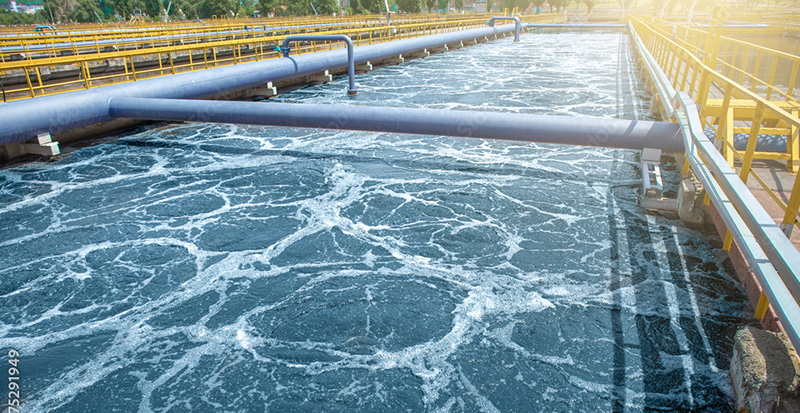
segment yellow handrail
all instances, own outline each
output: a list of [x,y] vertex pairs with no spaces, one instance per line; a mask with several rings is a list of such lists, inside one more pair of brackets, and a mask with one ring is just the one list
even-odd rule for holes
[[[764,93],[767,99],[771,98],[774,92],[781,95],[783,99],[797,102],[798,98],[794,97],[797,76],[800,65],[800,56],[794,55],[722,35],[720,39],[718,53],[731,51],[722,57],[717,57],[715,65],[721,67],[723,73],[727,72],[728,76],[739,75],[738,83],[742,84],[745,79],[749,81],[751,91],[757,91],[760,85],[766,89]],[[684,24],[674,23],[661,19],[651,18],[654,29],[667,36],[672,36],[672,39],[699,56],[703,55],[705,46],[712,39],[709,31],[691,27]],[[783,89],[775,85],[776,74],[783,61],[791,67],[788,83]],[[769,74],[766,79],[759,77],[762,59],[771,59]],[[752,74],[747,69],[748,57],[754,52],[756,54]],[[738,59],[740,63],[736,64]]]
[[[73,90],[138,80],[147,77],[167,75],[180,72],[278,57],[273,47],[281,42],[287,34],[272,36],[212,41],[203,43],[183,44],[115,51],[49,57],[33,60],[9,61],[0,64],[0,76],[4,76],[3,80],[16,79],[18,87],[5,81],[7,100],[30,98]],[[388,41],[485,26],[485,19],[471,19],[431,22],[332,30],[325,33],[350,35],[356,45]],[[312,44],[297,51],[301,53],[343,47],[339,44]],[[538,15],[530,19],[536,21],[551,21],[562,16]]]
[[[789,163],[788,167],[796,172],[798,163],[798,131],[800,127],[800,119],[797,111],[791,113],[713,69],[704,63],[697,55],[664,34],[635,17],[630,17],[630,21],[660,65],[673,82],[673,87],[692,95],[701,108],[701,118],[705,127],[713,129],[717,122],[716,135],[718,145],[733,167],[733,154],[740,157],[742,161],[739,173],[744,182],[752,175],[773,199],[780,199],[752,169],[752,161],[759,157],[755,149],[758,136],[763,131],[774,132],[778,129],[788,129],[787,143],[791,146],[785,154],[768,154],[769,159],[786,159]],[[732,147],[736,111],[733,105],[735,95],[737,101],[753,102],[753,113],[750,118],[749,137],[746,149],[743,154]],[[798,174],[787,204],[778,203],[784,212],[783,225],[795,226],[799,223],[798,214],[800,207],[800,174]],[[711,114],[707,106],[709,86],[714,82],[723,92],[722,106],[719,113]],[[762,125],[766,119],[772,119],[778,122],[779,128],[767,128]]]

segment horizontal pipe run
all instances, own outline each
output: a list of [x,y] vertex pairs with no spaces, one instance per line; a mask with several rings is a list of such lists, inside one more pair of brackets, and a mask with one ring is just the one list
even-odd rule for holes
[[259,102],[124,98],[112,98],[109,102],[109,113],[112,117],[172,121],[192,121],[268,125],[277,126],[351,130],[509,140],[531,142],[631,149],[655,148],[667,152],[683,152],[683,144],[679,126],[675,123],[600,118],[552,116],[488,112],[338,105],[300,104]]
[[[6,104],[0,112],[0,145],[31,139],[42,133],[57,133],[112,120],[108,113],[108,100],[113,97],[136,97],[186,99],[199,99],[223,96],[250,88],[262,86],[266,83],[345,67],[347,63],[346,50],[333,50],[296,56],[291,59],[272,59],[181,73],[77,91],[13,101]],[[494,26],[412,38],[356,47],[354,51],[355,63],[380,60],[440,46],[511,31],[514,25]]]
[[354,46],[350,37],[342,34],[332,34],[328,35],[292,35],[288,36],[283,40],[281,49],[284,57],[289,57],[290,51],[290,43],[302,41],[342,41],[346,43],[347,49],[347,58],[349,85],[348,95],[353,95],[357,94],[355,87],[355,74],[354,51]]

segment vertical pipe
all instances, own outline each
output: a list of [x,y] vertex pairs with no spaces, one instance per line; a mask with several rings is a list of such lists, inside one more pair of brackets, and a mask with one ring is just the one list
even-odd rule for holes
[[281,49],[284,57],[288,57],[290,52],[289,43],[296,41],[316,41],[320,40],[327,41],[344,41],[347,46],[348,70],[349,86],[348,95],[353,95],[357,94],[355,87],[355,75],[354,52],[354,46],[352,41],[349,36],[345,35],[291,35],[286,37],[283,41]]
[[511,20],[515,21],[515,35],[514,42],[519,42],[519,38],[521,25],[521,20],[517,17],[493,17],[486,23],[493,28],[495,20]]

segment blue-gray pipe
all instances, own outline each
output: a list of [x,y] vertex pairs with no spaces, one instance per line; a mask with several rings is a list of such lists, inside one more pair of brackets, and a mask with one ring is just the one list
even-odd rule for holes
[[291,35],[286,37],[283,41],[281,49],[284,57],[289,57],[290,51],[289,45],[291,42],[304,41],[344,41],[347,46],[348,71],[349,83],[348,95],[355,95],[358,93],[355,89],[355,73],[354,50],[354,46],[349,36],[341,34],[333,34],[329,35]]
[[[296,56],[291,59],[271,59],[139,80],[120,84],[13,101],[6,104],[0,112],[0,145],[34,138],[40,133],[48,132],[53,134],[112,120],[108,113],[108,101],[113,97],[137,97],[187,99],[198,99],[222,96],[250,88],[262,86],[266,83],[343,67],[347,64],[346,53],[342,49]],[[443,45],[511,31],[513,25],[506,25],[445,33],[356,47],[354,51],[356,63],[370,61],[374,62],[390,57],[438,47]]]
[[514,42],[520,41],[520,36],[521,22],[518,17],[506,16],[502,16],[498,17],[491,17],[487,23],[490,26],[494,26],[494,22],[500,20],[513,20],[515,23],[515,35]]
[[127,98],[112,98],[108,104],[110,117],[121,118],[174,121],[191,121],[266,125],[292,127],[334,129],[493,139],[630,149],[656,148],[666,152],[684,152],[680,126],[676,123],[599,118],[537,115],[490,112],[344,105],[275,103],[231,101]]

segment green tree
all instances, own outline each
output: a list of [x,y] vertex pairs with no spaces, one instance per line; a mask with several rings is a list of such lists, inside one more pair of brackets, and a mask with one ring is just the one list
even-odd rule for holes
[[309,0],[285,0],[285,5],[288,6],[288,12],[293,15],[308,15],[313,14],[313,12],[310,5]]
[[[458,10],[460,11],[463,10],[464,6],[464,1],[462,0],[455,0],[454,3],[454,7]],[[545,0],[541,0],[543,1]]]
[[350,13],[353,14],[363,14],[367,13],[367,11],[363,6],[360,0],[350,0],[350,9],[351,7]]
[[138,8],[143,11],[145,8],[144,2],[141,0],[110,0],[109,4],[117,14],[124,17],[128,20],[132,15],[134,10]]
[[275,0],[258,0],[258,3],[255,5],[263,17],[267,17],[270,13],[274,13],[277,15],[275,8],[278,4]]
[[[189,19],[193,20],[199,18],[196,11],[196,5],[188,0],[172,0],[172,4],[170,7],[170,18],[174,20],[180,20]],[[169,0],[167,0],[167,4],[169,4]]]
[[196,12],[202,18],[209,18],[215,15],[219,18],[233,17],[238,9],[239,3],[235,0],[201,0],[197,5]]
[[530,5],[531,1],[529,0],[502,0],[501,3],[502,7],[507,8],[511,10],[515,7],[517,7],[521,13],[523,11]]
[[569,0],[550,0],[549,3],[550,7],[550,11],[553,12],[553,8],[555,7],[555,12],[559,12],[566,8],[569,2]]
[[53,16],[57,23],[61,21],[61,15],[68,16],[71,11],[74,10],[77,5],[77,0],[44,0],[43,5],[48,12],[51,12]]
[[382,0],[359,0],[359,3],[365,12],[372,13],[380,13],[384,11],[382,5]]
[[70,11],[68,15],[70,20],[80,22],[84,22],[97,21],[96,13],[98,16],[102,13],[99,2],[96,0],[78,0],[74,9]]
[[[12,12],[4,9],[0,9],[0,25],[13,25],[28,24],[32,24],[37,22],[37,17],[41,18],[41,15],[35,15],[24,13]],[[44,21],[49,21],[49,17],[48,19]]]
[[580,0],[587,8],[587,14],[591,14],[592,9],[595,7],[597,0]]
[[253,17],[255,10],[256,12],[256,6],[253,4],[249,3],[241,5],[237,13],[237,17],[241,18],[248,17]]
[[339,13],[339,3],[335,0],[319,0],[314,3],[317,10],[319,14],[330,15],[334,13]]
[[141,8],[142,12],[148,16],[153,17],[158,17],[161,13],[162,9],[166,10],[166,3],[164,3],[160,0],[142,0],[143,5]]
[[424,4],[425,8],[427,8],[430,14],[436,12],[436,8],[438,1],[436,0],[422,0]]
[[397,0],[396,4],[397,4],[399,9],[405,12],[410,13],[420,13],[422,5],[420,0]]

